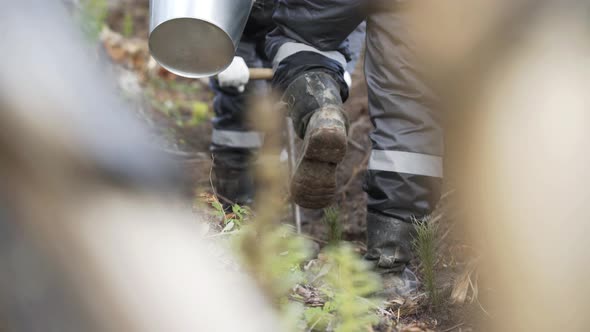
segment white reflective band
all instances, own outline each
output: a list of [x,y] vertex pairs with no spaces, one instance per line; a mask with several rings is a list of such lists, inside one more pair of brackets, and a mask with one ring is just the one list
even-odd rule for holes
[[340,63],[343,68],[346,68],[347,63],[346,59],[343,54],[337,51],[321,51],[311,46],[305,44],[292,42],[287,42],[282,45],[279,49],[276,55],[273,60],[273,68],[275,71],[280,62],[286,58],[296,53],[304,51],[313,52],[320,54],[327,57]]
[[230,147],[252,149],[261,147],[264,139],[264,135],[258,132],[244,132],[224,130],[218,130],[214,129],[212,135],[212,142],[215,144]]
[[443,178],[443,161],[441,157],[423,154],[398,151],[389,151],[373,150],[368,167],[369,170],[375,170],[410,174]]

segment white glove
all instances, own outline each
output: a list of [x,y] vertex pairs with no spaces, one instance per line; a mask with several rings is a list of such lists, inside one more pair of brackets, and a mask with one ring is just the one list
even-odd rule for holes
[[349,89],[352,87],[352,78],[350,73],[346,71],[344,73],[344,80],[346,83]]
[[218,74],[218,80],[220,87],[233,87],[237,88],[239,92],[244,92],[245,86],[249,81],[249,70],[247,65],[242,57],[235,56],[232,62],[229,67],[222,72]]

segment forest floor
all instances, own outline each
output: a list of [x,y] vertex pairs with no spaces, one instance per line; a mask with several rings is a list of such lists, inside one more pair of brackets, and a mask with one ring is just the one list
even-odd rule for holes
[[[174,76],[160,67],[150,58],[147,43],[148,0],[134,0],[111,6],[100,37],[107,53],[119,69],[119,84],[126,95],[137,103],[138,114],[153,130],[156,134],[167,142],[165,147],[172,156],[183,161],[187,173],[193,181],[187,184],[187,191],[195,194],[196,201],[211,198],[210,175],[211,160],[208,151],[210,141],[213,95],[206,80],[190,80]],[[394,303],[388,308],[400,331],[472,331],[477,322],[486,318],[487,314],[478,297],[478,277],[474,249],[462,241],[463,236],[453,222],[458,211],[453,208],[453,191],[449,188],[444,194],[440,207],[431,220],[437,227],[435,270],[436,286],[441,295],[442,302],[435,310],[426,299],[425,291],[414,298]],[[362,188],[363,174],[367,164],[370,151],[368,134],[372,127],[368,117],[367,94],[361,69],[353,74],[353,86],[350,97],[345,106],[351,122],[349,152],[338,170],[338,195],[334,206],[343,229],[343,239],[354,244],[358,252],[362,253],[366,250],[363,240],[365,236],[366,198]],[[329,241],[329,229],[322,221],[323,211],[304,210],[303,232],[322,246]],[[422,268],[417,260],[412,263],[420,278]]]

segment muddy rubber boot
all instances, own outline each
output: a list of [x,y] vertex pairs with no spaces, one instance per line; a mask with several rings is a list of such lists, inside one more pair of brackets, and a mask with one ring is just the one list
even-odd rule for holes
[[316,209],[328,206],[333,200],[336,189],[336,167],[345,157],[347,146],[347,119],[342,110],[342,101],[338,85],[330,75],[322,72],[310,72],[302,75],[293,82],[287,89],[282,99],[286,103],[296,131],[299,137],[303,138],[303,147],[291,181],[291,195],[295,203],[305,208]]
[[413,224],[375,213],[369,212],[367,216],[367,245],[368,249],[365,258],[373,264],[376,271],[381,274],[384,285],[384,291],[380,294],[388,297],[396,295],[404,297],[416,291],[419,285],[418,279],[412,271],[407,267],[412,257],[412,241],[416,232],[415,226]]
[[215,192],[226,211],[231,211],[232,204],[237,204],[243,206],[251,206],[254,200],[255,190],[253,175],[251,173],[250,169],[241,167],[232,167],[216,160],[214,163],[212,171],[212,179]]

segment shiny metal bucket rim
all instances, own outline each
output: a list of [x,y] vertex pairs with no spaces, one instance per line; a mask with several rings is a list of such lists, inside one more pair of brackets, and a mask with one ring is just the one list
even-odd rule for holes
[[[148,47],[153,58],[165,69],[176,75],[189,78],[200,78],[212,76],[226,69],[231,63],[235,49],[233,41],[230,35],[223,29],[211,21],[206,19],[187,16],[183,16],[165,20],[152,28],[148,40]],[[174,24],[179,21],[197,22],[202,25],[203,23],[220,33],[225,37],[226,44],[226,48],[231,51],[231,56],[228,56],[224,61],[226,64],[222,67],[220,69],[208,72],[200,72],[197,74],[193,72],[189,72],[176,69],[173,65],[167,63],[167,60],[164,60],[152,46],[153,38],[151,37],[155,34],[157,35],[160,28],[166,25]]]

